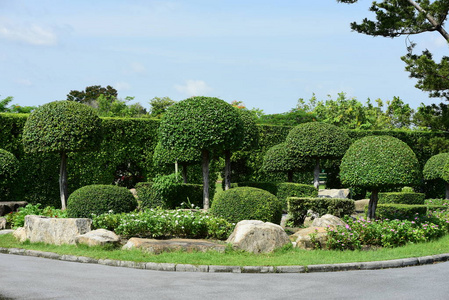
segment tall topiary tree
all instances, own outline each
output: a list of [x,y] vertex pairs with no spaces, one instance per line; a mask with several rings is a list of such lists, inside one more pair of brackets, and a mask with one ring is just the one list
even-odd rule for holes
[[380,189],[407,185],[412,186],[418,184],[421,178],[421,172],[419,168],[419,164],[415,154],[407,144],[396,138],[389,136],[369,136],[358,140],[351,145],[342,159],[340,167],[340,179],[343,184],[352,187],[362,187],[371,190],[371,195],[368,210],[368,219],[374,219],[378,198],[378,193]]
[[222,153],[227,149],[236,149],[241,142],[243,135],[240,117],[238,113],[232,106],[221,99],[201,96],[202,97],[193,97],[179,102],[168,108],[161,121],[159,129],[159,137],[163,147],[175,151],[187,151],[193,148],[201,152],[202,158],[203,180],[203,201],[204,209],[209,209],[209,169],[210,153]]
[[10,189],[14,181],[14,177],[17,173],[19,168],[19,162],[13,154],[6,150],[0,148],[0,201],[4,201],[8,200]]
[[181,172],[184,183],[187,183],[187,167],[190,165],[200,164],[201,160],[201,153],[195,149],[188,149],[184,151],[179,151],[167,149],[162,146],[161,142],[158,142],[153,154],[153,164],[156,166],[160,166],[172,164],[172,165],[176,163],[181,167]]
[[441,153],[431,157],[426,163],[423,170],[423,176],[425,180],[429,180],[442,179],[445,181],[446,191],[445,197],[449,200],[449,153]]
[[286,147],[286,143],[281,143],[270,148],[265,154],[262,167],[264,171],[269,172],[280,172],[287,173],[288,178],[288,182],[293,182],[293,175],[295,171],[304,170],[309,170],[313,169],[313,160],[303,157],[293,157],[289,156]]
[[344,130],[340,128],[330,124],[315,122],[309,122],[294,127],[289,133],[286,139],[286,144],[288,155],[292,157],[305,157],[315,160],[314,179],[314,185],[318,190],[319,186],[320,159],[334,159],[342,157],[350,145],[350,138]]
[[31,113],[24,126],[23,133],[23,143],[25,152],[54,152],[59,153],[61,158],[59,182],[60,188],[61,208],[65,209],[68,196],[67,181],[67,153],[72,152],[88,151],[94,149],[99,145],[101,138],[101,134],[100,130],[101,122],[94,109],[84,104],[72,101],[54,101],[41,106]]

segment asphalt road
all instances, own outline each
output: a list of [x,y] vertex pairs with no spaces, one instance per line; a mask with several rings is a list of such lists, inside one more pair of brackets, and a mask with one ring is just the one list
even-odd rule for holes
[[114,267],[102,265],[77,263],[26,256],[0,254],[0,299],[208,299],[212,300],[219,299],[245,300],[252,299],[399,299],[449,299],[449,262],[397,269],[337,272],[331,273],[275,274],[192,273],[154,271]]

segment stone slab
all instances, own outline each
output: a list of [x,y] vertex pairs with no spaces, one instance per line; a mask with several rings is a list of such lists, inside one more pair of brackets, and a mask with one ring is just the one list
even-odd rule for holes
[[178,251],[180,250],[188,252],[198,251],[199,252],[205,252],[211,250],[217,251],[224,254],[226,246],[225,245],[212,242],[206,240],[184,239],[176,239],[162,240],[150,239],[136,238],[132,238],[121,248],[125,250],[134,248],[141,249],[146,252],[155,254],[159,254],[163,252]]

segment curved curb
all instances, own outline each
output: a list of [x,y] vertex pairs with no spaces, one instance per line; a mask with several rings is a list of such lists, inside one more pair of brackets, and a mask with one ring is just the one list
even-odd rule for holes
[[327,272],[364,270],[374,270],[392,268],[398,268],[431,264],[441,262],[449,261],[449,253],[429,256],[381,261],[363,262],[332,264],[322,264],[303,266],[256,266],[235,266],[203,265],[180,264],[168,263],[138,262],[103,259],[96,259],[82,256],[60,255],[56,253],[31,250],[27,250],[19,248],[0,248],[0,253],[18,255],[39,257],[64,261],[83,263],[90,263],[110,266],[162,271],[185,272],[233,273],[304,273]]

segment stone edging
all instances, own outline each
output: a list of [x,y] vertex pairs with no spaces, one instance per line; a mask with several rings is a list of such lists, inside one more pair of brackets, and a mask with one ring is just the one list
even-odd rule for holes
[[178,264],[170,263],[138,262],[103,259],[96,259],[82,256],[60,255],[56,253],[22,249],[18,248],[4,248],[0,247],[0,253],[39,257],[72,262],[102,264],[110,266],[163,271],[190,272],[229,273],[300,273],[329,272],[359,270],[370,270],[405,267],[431,264],[439,262],[449,261],[449,253],[415,258],[409,258],[381,261],[332,264],[323,264],[304,266],[230,266]]

